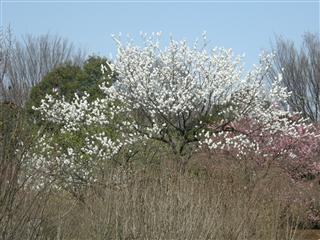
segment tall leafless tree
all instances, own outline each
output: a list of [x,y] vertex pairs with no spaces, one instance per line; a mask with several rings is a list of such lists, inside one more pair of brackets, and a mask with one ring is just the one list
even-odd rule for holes
[[43,78],[48,72],[61,63],[70,62],[81,65],[84,58],[84,53],[79,49],[78,51],[69,41],[58,36],[53,36],[48,34],[37,37],[31,35],[27,35],[20,40],[14,39],[11,29],[6,29],[1,31],[0,36],[0,96],[2,101],[9,101],[22,106],[28,95],[30,88]]
[[296,48],[293,42],[282,37],[278,36],[273,47],[276,55],[273,70],[270,75],[271,80],[277,77],[276,73],[281,71],[283,78],[283,83],[292,94],[289,100],[289,104],[293,111],[299,111],[306,117],[315,122],[320,120],[320,44],[319,35],[311,33],[307,33],[303,35],[303,43],[300,49]]

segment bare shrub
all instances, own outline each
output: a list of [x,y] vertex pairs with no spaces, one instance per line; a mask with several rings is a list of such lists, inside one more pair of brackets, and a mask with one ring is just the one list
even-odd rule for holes
[[[251,185],[248,179],[248,170],[243,163],[235,163],[227,167],[223,164],[200,175],[194,174],[193,170],[182,173],[172,168],[166,168],[164,162],[161,170],[147,167],[143,168],[125,167],[110,169],[103,185],[93,187],[86,192],[86,200],[82,203],[77,203],[66,196],[61,198],[65,210],[62,218],[58,218],[61,226],[55,230],[65,239],[240,239],[293,239],[295,231],[294,222],[285,216],[286,210],[280,196],[279,179],[270,177]],[[265,188],[267,183],[270,188]],[[255,181],[252,175],[251,181]]]
[[39,239],[41,230],[43,210],[47,207],[46,203],[50,188],[48,184],[39,186],[36,183],[40,175],[35,169],[35,163],[29,159],[27,153],[34,142],[34,140],[25,118],[23,109],[12,103],[4,104],[0,104],[0,239],[5,240],[30,239]]

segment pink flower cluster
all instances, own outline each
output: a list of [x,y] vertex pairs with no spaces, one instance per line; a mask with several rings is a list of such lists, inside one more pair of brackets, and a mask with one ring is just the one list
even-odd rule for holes
[[[276,164],[280,167],[295,180],[301,180],[307,178],[319,176],[320,172],[320,126],[314,124],[310,125],[304,124],[299,125],[293,124],[290,134],[281,130],[281,129],[274,131],[269,128],[265,128],[262,124],[252,119],[247,118],[228,123],[222,130],[227,132],[219,137],[215,137],[212,141],[223,141],[223,138],[229,139],[233,139],[233,144],[229,144],[228,148],[224,148],[230,153],[239,156],[239,146],[241,143],[236,141],[238,135],[245,136],[240,139],[245,138],[252,143],[248,148],[240,150],[248,156],[251,156],[256,162],[260,166],[266,165],[271,162]],[[294,123],[301,119],[296,115],[287,118]],[[211,130],[216,127],[211,126]]]

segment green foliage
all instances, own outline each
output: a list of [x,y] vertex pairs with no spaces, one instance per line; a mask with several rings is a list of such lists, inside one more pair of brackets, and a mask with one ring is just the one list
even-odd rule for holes
[[65,97],[66,100],[71,100],[74,96],[75,92],[80,95],[86,92],[90,94],[90,99],[88,100],[93,100],[99,97],[102,97],[102,93],[99,87],[99,85],[105,82],[112,84],[112,80],[104,78],[101,71],[101,65],[106,63],[107,59],[102,57],[96,56],[90,56],[85,62],[82,68],[80,66],[74,65],[71,63],[67,63],[60,65],[55,68],[44,77],[38,84],[33,87],[31,91],[30,96],[26,104],[26,108],[29,113],[33,115],[36,113],[32,110],[32,106],[39,106],[41,101],[45,96],[47,94],[52,94],[53,90],[56,89],[60,95]]
[[103,82],[105,82],[107,87],[112,85],[112,79],[105,78],[105,76],[109,74],[107,74],[103,75],[101,71],[101,64],[105,64],[107,61],[107,59],[102,57],[94,56],[93,57],[89,57],[85,62],[85,63],[83,67],[83,72],[85,77],[81,84],[79,88],[80,92],[84,92],[85,91],[89,93],[91,97],[91,99],[95,99],[99,97],[101,97],[101,91],[99,87]]

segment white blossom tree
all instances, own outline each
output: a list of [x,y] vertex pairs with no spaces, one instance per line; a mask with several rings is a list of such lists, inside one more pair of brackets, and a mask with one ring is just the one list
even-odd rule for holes
[[[198,41],[191,47],[184,41],[177,41],[171,38],[166,48],[160,47],[160,34],[156,33],[149,36],[143,35],[144,42],[143,46],[135,45],[133,41],[122,42],[119,37],[115,37],[118,49],[118,54],[112,65],[108,64],[102,67],[102,72],[111,68],[116,81],[111,87],[107,84],[103,84],[101,88],[105,94],[104,98],[88,103],[86,95],[81,97],[77,96],[73,102],[68,102],[48,96],[42,102],[38,108],[44,119],[61,125],[61,132],[76,132],[83,128],[90,129],[94,126],[100,126],[93,132],[88,130],[85,135],[85,145],[80,150],[84,153],[102,158],[110,158],[119,152],[121,146],[131,144],[137,140],[152,139],[163,142],[171,147],[172,151],[186,161],[188,155],[199,146],[204,145],[212,149],[220,149],[236,145],[239,149],[239,155],[244,154],[247,148],[259,152],[259,142],[233,127],[232,123],[247,119],[253,120],[259,124],[261,133],[279,132],[294,137],[299,137],[296,130],[301,126],[308,128],[305,120],[294,121],[290,120],[291,113],[282,107],[275,107],[275,105],[285,106],[289,93],[281,85],[281,74],[271,87],[266,86],[264,80],[272,64],[272,55],[261,54],[260,64],[246,74],[243,69],[240,56],[234,56],[230,49],[218,48],[207,50],[204,35],[204,45],[198,46]],[[108,127],[112,121],[117,134],[110,134]]]
[[53,95],[46,95],[45,99],[42,99],[41,104],[38,108],[33,107],[42,114],[42,120],[48,124],[49,129],[33,150],[33,154],[29,157],[36,160],[39,168],[43,170],[48,179],[50,177],[65,183],[73,185],[95,181],[95,173],[101,170],[105,160],[110,160],[126,145],[130,145],[142,137],[133,132],[128,134],[131,130],[130,124],[125,116],[120,116],[120,107],[106,99],[98,99],[92,102],[88,101],[89,94],[85,93],[80,98],[76,93],[74,99],[70,102],[66,101],[63,97],[60,100],[54,92]]

